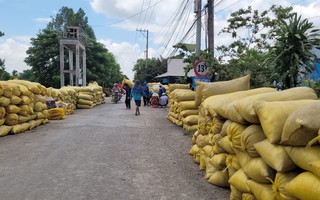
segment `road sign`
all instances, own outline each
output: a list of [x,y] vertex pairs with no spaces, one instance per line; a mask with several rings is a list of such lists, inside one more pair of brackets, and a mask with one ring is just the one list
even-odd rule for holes
[[204,61],[199,60],[195,62],[194,69],[195,75],[198,77],[206,77],[208,75],[209,69],[206,65]]

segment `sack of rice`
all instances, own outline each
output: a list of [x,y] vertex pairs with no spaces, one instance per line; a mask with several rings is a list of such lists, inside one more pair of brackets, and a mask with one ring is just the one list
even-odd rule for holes
[[285,123],[287,119],[292,113],[298,109],[308,105],[310,105],[318,101],[314,100],[297,100],[295,101],[285,101],[263,102],[258,102],[254,104],[254,106],[255,110],[258,115],[261,125],[266,136],[272,144],[279,144],[281,140],[281,136],[283,129]]
[[275,199],[280,200],[297,200],[296,198],[289,194],[287,190],[286,189],[287,184],[293,180],[299,173],[297,172],[292,172],[282,173],[278,172],[272,185],[272,187],[274,194]]
[[308,144],[313,138],[317,137],[317,133],[320,128],[320,101],[307,106],[300,108],[292,113],[287,119],[284,126],[281,136],[281,144],[285,145],[296,146],[304,146]]

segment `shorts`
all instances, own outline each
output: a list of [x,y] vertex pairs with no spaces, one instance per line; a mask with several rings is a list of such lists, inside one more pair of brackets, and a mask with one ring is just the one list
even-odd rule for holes
[[135,102],[136,106],[140,107],[141,105],[141,100],[135,100]]

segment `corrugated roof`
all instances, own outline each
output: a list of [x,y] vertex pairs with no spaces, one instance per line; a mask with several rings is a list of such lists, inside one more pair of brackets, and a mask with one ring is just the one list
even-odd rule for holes
[[[185,63],[184,64],[183,59],[169,59],[167,62],[167,72],[163,74],[156,76],[156,78],[166,77],[171,76],[185,76],[184,67],[188,66],[187,65],[187,63]],[[189,77],[195,76],[194,70],[190,70],[187,75]]]

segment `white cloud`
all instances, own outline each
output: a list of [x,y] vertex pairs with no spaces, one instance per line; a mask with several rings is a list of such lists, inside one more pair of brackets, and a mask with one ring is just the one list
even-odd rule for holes
[[14,70],[21,72],[24,70],[29,69],[29,68],[24,61],[25,57],[27,56],[26,51],[30,45],[30,37],[28,36],[18,36],[20,37],[15,37],[3,39],[0,40],[0,58],[5,60],[6,71],[10,73]]
[[35,21],[38,22],[43,23],[47,23],[51,21],[51,18],[36,18]]
[[136,61],[138,58],[142,58],[144,56],[143,52],[140,52],[140,49],[137,44],[131,44],[126,42],[118,43],[113,42],[110,40],[99,40],[99,42],[103,43],[110,52],[115,56],[116,60],[120,66],[123,73],[123,74],[127,75],[130,80],[133,80],[134,74],[132,70]]

